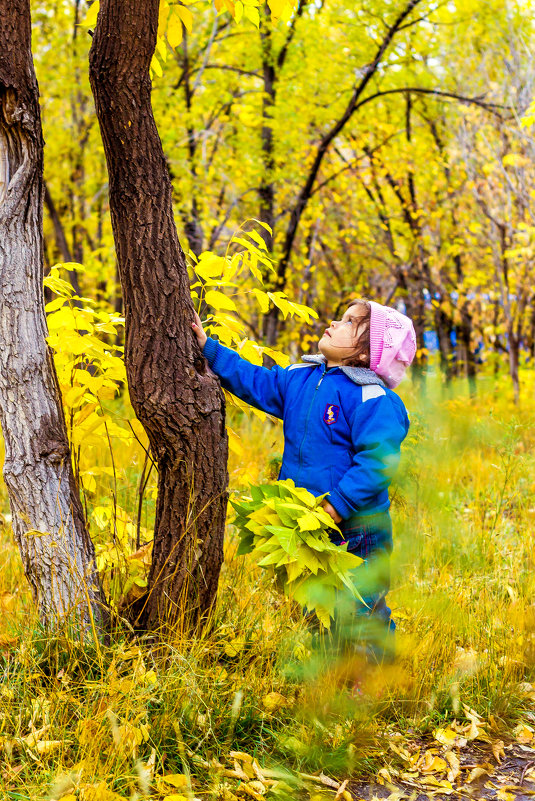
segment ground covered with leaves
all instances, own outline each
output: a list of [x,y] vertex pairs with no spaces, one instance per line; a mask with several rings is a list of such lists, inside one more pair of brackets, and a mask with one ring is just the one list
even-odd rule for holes
[[[513,411],[507,389],[482,379],[478,399],[469,400],[461,387],[449,397],[430,381],[425,401],[404,390],[413,423],[392,497],[395,528],[394,579],[389,599],[397,624],[396,664],[372,669],[357,650],[341,652],[330,639],[309,631],[300,611],[250,555],[237,555],[239,540],[230,520],[218,602],[210,627],[197,639],[177,639],[158,648],[119,624],[107,644],[82,645],[64,635],[52,637],[40,631],[11,533],[7,497],[3,491],[0,570],[0,798],[76,801],[222,799],[342,799],[462,797],[514,800],[535,794],[534,551],[531,535],[535,514],[534,427],[528,406]],[[115,450],[115,476],[110,476],[111,453],[94,445],[95,485],[85,495],[105,585],[115,593],[118,610],[123,596],[141,591],[149,547],[154,475],[149,478],[141,527],[136,526],[138,488],[145,455],[137,442]],[[279,427],[233,410],[231,424],[236,435],[230,468],[233,491],[272,479],[282,441]],[[108,412],[124,421],[125,407],[110,405]],[[115,520],[110,499],[113,479],[116,490]],[[121,536],[111,545],[112,520]]]

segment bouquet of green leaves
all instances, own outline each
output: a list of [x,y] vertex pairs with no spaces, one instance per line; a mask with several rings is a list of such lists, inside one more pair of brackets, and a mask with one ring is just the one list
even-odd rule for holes
[[259,566],[267,569],[287,596],[294,599],[309,612],[315,612],[322,625],[330,629],[338,592],[345,589],[355,598],[362,600],[350,572],[362,562],[362,558],[347,552],[345,545],[335,545],[330,541],[328,529],[337,529],[331,517],[320,504],[326,495],[317,498],[305,489],[297,487],[291,479],[250,487],[252,496],[230,501],[237,514],[234,523],[238,530],[240,540],[238,554],[252,553]]

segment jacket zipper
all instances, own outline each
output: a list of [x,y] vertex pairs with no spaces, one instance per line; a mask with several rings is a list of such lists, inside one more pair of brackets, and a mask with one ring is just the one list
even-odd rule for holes
[[306,437],[309,419],[311,410],[315,400],[316,394],[325,376],[325,371],[323,371],[321,376],[315,388],[313,396],[311,402],[307,411],[307,415],[305,420],[305,424],[304,433],[301,441],[299,450],[298,469],[295,483],[299,487],[297,480],[300,474],[301,470],[301,462],[302,448]]

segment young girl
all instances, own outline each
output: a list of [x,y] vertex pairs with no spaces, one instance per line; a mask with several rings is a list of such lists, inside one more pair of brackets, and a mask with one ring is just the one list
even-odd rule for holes
[[350,303],[341,320],[331,322],[318,343],[319,355],[303,357],[303,362],[284,369],[278,366],[268,369],[253,365],[205,334],[197,314],[192,327],[210,367],[219,376],[222,386],[246,402],[283,420],[284,452],[279,479],[291,479],[317,496],[328,493],[324,506],[342,532],[342,537],[333,529],[333,541],[338,544],[347,543],[347,549],[366,560],[359,568],[359,589],[366,605],[357,607],[358,634],[369,642],[368,653],[377,660],[392,658],[395,625],[385,599],[390,583],[389,557],[392,549],[392,534],[388,488],[399,461],[400,446],[408,431],[409,423],[403,402],[392,390],[400,381],[415,355],[416,339],[411,320],[396,310],[371,301],[357,300]]

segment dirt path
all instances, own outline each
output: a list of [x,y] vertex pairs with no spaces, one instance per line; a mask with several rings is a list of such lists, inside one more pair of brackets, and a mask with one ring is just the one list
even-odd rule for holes
[[[441,801],[448,798],[467,799],[495,799],[499,801],[526,801],[535,797],[535,749],[516,743],[505,745],[498,761],[489,744],[473,744],[457,753],[459,763],[457,776],[451,783],[452,789],[436,786],[444,780],[439,772],[416,772],[399,767],[400,759],[392,761],[392,766],[381,769],[378,781],[372,784],[364,782],[351,782],[348,788],[355,800],[375,801],[381,799],[392,801],[425,801],[432,798]],[[427,750],[436,750],[428,743],[413,743],[422,755]],[[445,750],[436,754],[439,760],[444,756]]]

